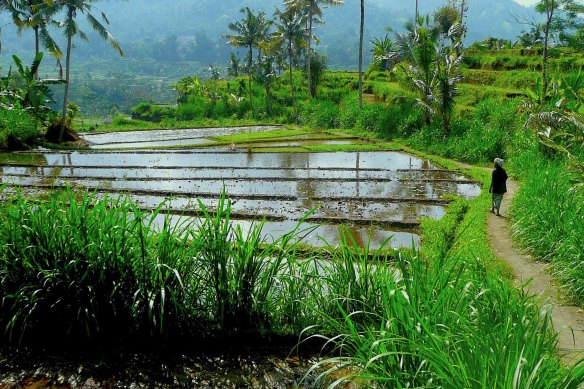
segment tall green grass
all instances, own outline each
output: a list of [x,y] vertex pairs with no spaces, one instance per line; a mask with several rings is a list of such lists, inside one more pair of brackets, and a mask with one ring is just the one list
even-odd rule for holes
[[515,109],[518,103],[514,100],[503,101],[497,98],[484,98],[476,107],[471,117],[461,117],[453,121],[450,135],[444,134],[441,128],[434,124],[422,127],[420,131],[414,133],[404,141],[411,147],[438,155],[469,163],[491,162],[495,157],[508,158],[508,144],[511,137],[516,131],[518,124],[518,119]]
[[0,150],[13,149],[19,149],[32,146],[34,142],[38,141],[39,135],[39,125],[38,120],[27,111],[18,107],[11,109],[0,107]]
[[333,385],[349,381],[360,382],[369,387],[405,388],[412,387],[475,388],[575,388],[582,382],[583,368],[564,369],[553,353],[557,339],[551,328],[551,312],[541,311],[535,298],[524,295],[505,281],[496,276],[477,272],[456,255],[437,258],[431,263],[422,259],[415,251],[411,256],[402,254],[396,262],[393,276],[369,277],[370,282],[379,284],[377,299],[381,302],[381,307],[353,306],[346,304],[352,299],[341,294],[331,300],[336,302],[336,313],[323,315],[322,331],[317,336],[325,338],[336,356],[322,360],[313,369],[323,368],[322,376],[339,377]]
[[554,275],[558,277],[570,295],[580,303],[584,303],[584,218],[584,194],[575,187],[568,172],[568,161],[560,156],[546,156],[536,147],[532,146],[517,155],[512,161],[513,170],[521,177],[521,186],[512,207],[513,231],[519,242],[537,257],[545,260],[551,263]]
[[341,371],[341,379],[385,387],[522,387],[573,387],[583,381],[581,364],[572,370],[563,368],[555,354],[556,334],[552,331],[549,312],[541,312],[534,299],[521,293],[494,272],[489,272],[482,249],[461,252],[458,240],[462,234],[481,235],[482,221],[475,227],[474,203],[459,202],[436,239],[445,239],[444,250],[425,250],[433,258],[424,258],[416,251],[397,253],[383,245],[378,250],[359,246],[348,232],[341,235],[341,243],[321,251],[298,253],[302,237],[313,232],[302,228],[302,223],[281,238],[273,239],[263,233],[264,223],[259,220],[246,230],[231,221],[229,200],[223,194],[213,210],[199,204],[200,219],[172,219],[164,215],[165,202],[152,212],[140,211],[126,198],[100,199],[93,194],[65,190],[36,203],[18,194],[0,204],[0,326],[4,331],[3,342],[46,344],[50,340],[61,345],[80,340],[118,344],[128,338],[185,339],[249,335],[270,337],[283,335],[322,340],[325,359],[313,368],[323,368],[324,374]]

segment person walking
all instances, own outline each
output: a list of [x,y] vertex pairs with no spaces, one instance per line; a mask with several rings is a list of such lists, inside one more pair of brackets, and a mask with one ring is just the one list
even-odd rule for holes
[[492,193],[492,207],[490,211],[491,213],[495,213],[496,210],[496,216],[500,216],[500,208],[502,200],[504,195],[507,191],[506,187],[506,183],[508,176],[506,172],[503,168],[503,164],[504,160],[499,158],[494,159],[495,168],[492,173],[492,177],[490,186],[489,193]]

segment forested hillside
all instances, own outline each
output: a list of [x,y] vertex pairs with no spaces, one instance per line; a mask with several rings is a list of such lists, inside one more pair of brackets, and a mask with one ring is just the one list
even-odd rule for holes
[[[167,1],[133,0],[127,1],[111,0],[95,3],[96,16],[103,10],[110,22],[109,29],[126,54],[122,59],[116,55],[107,42],[95,35],[83,16],[78,19],[83,31],[88,34],[89,42],[77,40],[72,55],[72,100],[80,105],[85,115],[112,115],[119,111],[127,111],[141,99],[162,103],[173,102],[176,96],[171,84],[182,77],[193,75],[203,79],[209,77],[208,67],[211,63],[225,75],[231,52],[243,57],[236,48],[227,45],[224,34],[228,33],[228,25],[241,17],[239,10],[244,6],[263,11],[270,19],[276,7],[282,7],[282,0],[251,0],[244,3],[239,0],[179,0]],[[320,41],[315,50],[326,55],[329,69],[357,70],[358,61],[359,31],[359,1],[349,0],[341,7],[330,7],[324,10],[324,24],[315,28]],[[492,36],[514,40],[526,27],[516,22],[511,15],[512,12],[525,15],[533,11],[510,0],[470,0],[468,4],[467,21],[468,29],[465,40],[468,44]],[[413,18],[416,3],[397,0],[367,0],[365,4],[364,67],[368,66],[371,60],[372,39],[386,35],[389,26],[396,32],[402,29],[405,21]],[[26,62],[33,60],[34,38],[31,30],[24,30],[19,38],[7,13],[0,13],[2,52],[0,56],[0,75],[12,64],[12,59],[5,53],[17,54]],[[447,4],[445,0],[420,1],[420,14],[432,14],[439,6]],[[40,70],[44,78],[53,78],[59,75],[53,60],[46,58]],[[61,46],[66,46],[62,31],[55,31],[53,35]]]
[[[145,58],[168,61],[187,60],[200,62],[206,65],[210,63],[227,63],[230,50],[222,36],[226,33],[228,24],[239,17],[239,10],[244,4],[238,0],[213,1],[209,0],[173,0],[170,5],[168,1],[135,0],[124,1],[111,0],[97,4],[98,8],[106,13],[111,23],[111,32],[122,45],[128,57]],[[328,55],[330,65],[335,68],[356,68],[358,46],[359,2],[350,0],[344,6],[326,9],[324,17],[325,25],[318,27],[317,34],[322,41],[319,50]],[[494,36],[514,40],[524,27],[515,22],[510,13],[528,14],[529,10],[511,0],[497,0],[486,2],[482,0],[469,0],[468,21],[469,28],[466,39],[468,43]],[[415,6],[413,1],[407,3],[399,0],[368,0],[366,4],[366,18],[365,41],[384,34],[386,26],[390,26],[395,30],[401,29],[405,20],[413,17]],[[27,39],[27,32],[17,39],[14,27],[6,26],[2,31],[3,51],[21,54],[33,48],[33,38]],[[90,42],[77,45],[74,55],[85,59],[88,55],[111,57],[106,43],[90,35]],[[249,0],[244,6],[263,11],[270,17],[276,6],[282,7],[280,0]],[[442,0],[420,1],[420,13],[430,13],[447,2]],[[8,21],[8,14],[0,15],[1,25]]]

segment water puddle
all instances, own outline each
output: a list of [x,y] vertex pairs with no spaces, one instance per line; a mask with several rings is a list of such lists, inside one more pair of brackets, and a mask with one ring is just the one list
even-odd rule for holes
[[171,146],[178,145],[171,143],[183,141],[179,145],[192,145],[202,143],[201,139],[213,136],[231,135],[236,134],[268,131],[281,128],[277,126],[247,126],[244,127],[206,128],[163,130],[135,131],[121,132],[95,133],[85,133],[79,134],[94,148],[127,148],[142,147]]
[[[374,248],[389,238],[392,247],[408,247],[419,244],[418,228],[421,217],[441,218],[452,193],[469,199],[480,194],[480,186],[460,173],[444,170],[425,160],[408,154],[389,151],[347,152],[257,153],[228,150],[193,149],[189,150],[60,152],[42,151],[24,153],[0,154],[0,182],[20,186],[28,192],[42,193],[65,185],[114,195],[127,194],[143,209],[154,209],[165,199],[172,198],[164,212],[185,217],[197,218],[198,198],[211,210],[216,206],[218,196],[224,189],[232,200],[232,217],[246,229],[253,219],[267,218],[266,231],[277,237],[291,230],[302,217],[314,209],[313,213],[307,221],[309,225],[323,225],[307,240],[310,245],[323,245],[322,237],[332,245],[338,242],[341,225],[346,225],[356,241],[363,245],[369,238]],[[202,131],[203,135],[225,131],[243,131],[239,129],[176,130],[172,136],[189,138],[187,132]],[[350,140],[342,138],[313,140],[324,144],[349,144]],[[111,134],[96,134],[97,140],[104,142],[113,139]],[[127,139],[130,144],[145,132],[133,132]],[[297,144],[293,141],[270,144],[285,147]],[[151,135],[152,139],[163,136],[160,132]]]
[[207,144],[211,145],[215,142],[206,138],[195,138],[191,139],[174,139],[155,141],[126,142],[91,145],[91,149],[101,150],[102,149],[131,149],[148,148],[171,147],[184,147]]
[[302,140],[296,141],[276,142],[246,143],[238,144],[234,146],[237,149],[242,149],[251,148],[255,149],[272,148],[297,148],[309,146],[318,146],[351,145],[359,145],[366,144],[366,142],[358,141],[349,139],[345,140],[330,140],[319,139],[315,140]]
[[[217,167],[228,168],[236,167],[253,168],[301,168],[324,169],[370,169],[403,170],[436,169],[432,162],[402,153],[387,151],[319,153],[260,153],[244,152],[192,150],[181,151],[151,151],[69,152],[65,153],[53,152],[43,152],[42,156],[46,161],[44,165],[65,167],[152,168],[168,167],[179,168]],[[28,153],[19,153],[25,155]]]
[[84,178],[117,179],[122,178],[128,180],[137,179],[141,180],[154,179],[193,179],[202,180],[225,179],[248,179],[257,178],[279,180],[355,180],[402,181],[449,181],[463,183],[473,183],[467,178],[458,172],[434,169],[428,170],[422,170],[350,169],[319,169],[297,168],[256,168],[234,167],[227,168],[215,167],[203,167],[178,169],[174,168],[140,168],[110,167],[106,168],[96,167],[48,167],[44,159],[44,165],[11,164],[3,166],[3,174],[17,176],[37,175],[67,178]]

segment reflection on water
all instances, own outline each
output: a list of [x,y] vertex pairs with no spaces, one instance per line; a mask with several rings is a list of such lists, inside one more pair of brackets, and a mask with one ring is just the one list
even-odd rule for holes
[[[420,239],[418,235],[412,232],[394,231],[383,229],[364,227],[354,227],[348,226],[346,234],[350,234],[350,237],[362,247],[368,243],[370,248],[379,248],[387,241],[386,247],[399,248],[411,248],[412,246],[419,247]],[[313,247],[326,247],[327,243],[333,246],[339,246],[342,227],[335,225],[317,225],[309,223],[303,223],[301,230],[307,231],[314,229],[311,233],[303,238],[302,242]],[[284,221],[282,222],[266,222],[262,231],[263,235],[267,241],[272,241],[295,229],[298,223],[294,221]],[[168,216],[171,225],[179,224],[197,226],[197,219],[185,217],[173,216]],[[252,220],[230,219],[234,226],[241,226],[242,230],[245,234],[249,233],[253,224]],[[161,228],[164,223],[164,215],[158,215],[155,219],[154,228]],[[346,237],[348,242],[351,241],[348,235]]]
[[247,127],[204,128],[186,129],[173,129],[141,131],[113,132],[92,134],[93,133],[84,133],[80,134],[84,140],[89,141],[93,146],[112,144],[116,144],[118,148],[124,143],[153,142],[160,142],[182,140],[191,141],[198,138],[202,138],[212,136],[231,135],[231,134],[267,131],[279,128],[275,126],[249,126]]
[[[214,208],[219,193],[224,189],[234,198],[232,210],[239,223],[247,226],[256,215],[268,217],[269,231],[277,235],[287,232],[308,212],[314,209],[311,222],[324,221],[317,234],[331,242],[338,242],[340,231],[337,223],[349,224],[344,238],[364,245],[370,238],[374,247],[390,237],[392,247],[408,247],[419,242],[415,227],[422,217],[441,218],[444,214],[444,200],[450,193],[469,198],[480,194],[480,187],[459,173],[439,169],[428,161],[403,153],[383,151],[323,153],[264,153],[197,150],[182,151],[114,152],[47,152],[0,154],[0,182],[21,185],[33,190],[50,190],[54,186],[69,184],[74,187],[94,189],[112,193],[129,193],[135,202],[145,208],[155,208],[167,196],[175,196],[168,212],[192,212],[199,197],[208,208]],[[409,227],[411,231],[392,231],[388,226]],[[308,243],[319,245],[316,234]]]
[[[361,152],[358,160],[355,152],[321,153],[261,153],[215,152],[211,153],[205,152],[123,152],[90,152],[46,153],[42,154],[46,160],[45,164],[53,166],[76,167],[174,167],[178,168],[193,167],[232,167],[263,168],[267,167],[278,168],[283,166],[291,168],[334,169],[354,169],[357,165],[362,169],[380,169],[392,171],[403,169],[434,169],[435,167],[428,161],[397,152]],[[22,161],[21,164],[30,164]]]
[[[466,198],[476,197],[480,192],[480,187],[475,184],[464,184],[452,182],[425,183],[421,185],[417,182],[362,182],[357,187],[354,182],[336,181],[296,181],[258,180],[253,179],[245,180],[221,180],[209,181],[187,180],[169,180],[165,181],[157,180],[132,181],[120,180],[70,179],[50,178],[58,185],[70,184],[77,187],[85,187],[93,189],[102,189],[105,182],[108,187],[120,192],[125,190],[137,192],[144,192],[148,191],[176,195],[205,194],[220,193],[224,189],[231,195],[238,197],[248,196],[257,197],[265,197],[290,198],[311,200],[342,199],[350,198],[363,199],[392,199],[396,201],[400,199],[416,200],[441,200],[450,194],[456,194]],[[44,182],[44,178],[5,176],[5,181],[22,185],[38,185]]]
[[[155,167],[147,168],[105,167],[57,167],[41,167],[42,174],[64,177],[98,178],[153,179],[199,179],[203,180],[216,179],[250,179],[254,178],[290,180],[295,179],[305,179],[318,180],[335,179],[348,181],[371,180],[394,181],[463,181],[468,181],[466,177],[457,172],[432,169],[426,170],[342,169],[315,169],[282,167],[278,168],[250,168],[228,167],[223,168],[203,167],[177,169],[173,168],[159,168]],[[4,175],[27,175],[29,171],[36,171],[37,166],[4,166]]]
[[0,152],[0,165],[12,164],[23,165],[37,165],[44,166],[48,164],[45,154],[41,153],[12,153]]

